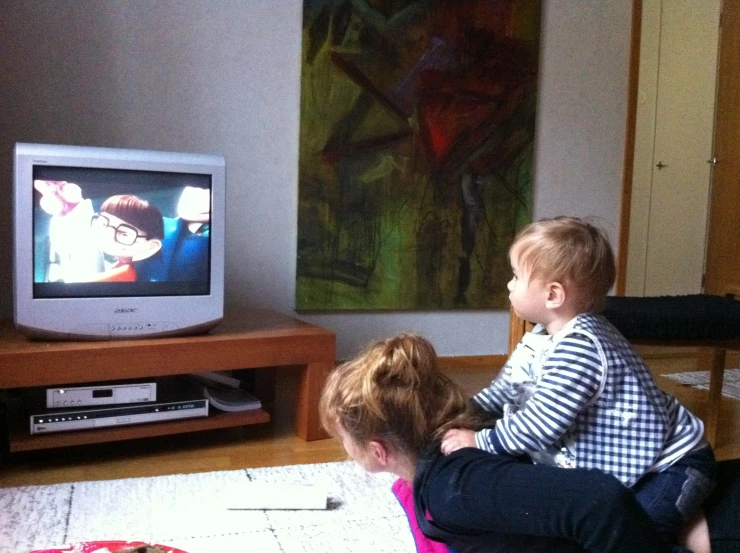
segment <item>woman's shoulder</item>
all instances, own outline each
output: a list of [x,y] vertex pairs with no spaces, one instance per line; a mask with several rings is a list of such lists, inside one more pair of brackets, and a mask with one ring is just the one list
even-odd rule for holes
[[438,448],[430,448],[418,463],[413,486],[414,504],[417,522],[424,534],[433,539],[446,542],[453,537],[461,533],[465,534],[472,530],[468,517],[472,515],[470,508],[474,505],[476,510],[488,511],[486,506],[495,495],[490,487],[495,484],[488,478],[496,472],[489,469],[512,462],[508,456],[492,454],[476,448],[462,448],[448,455],[443,455]]
[[[471,447],[459,449],[448,455],[442,454],[438,447],[427,449],[417,465],[417,470],[414,482],[414,489],[425,495],[432,494],[436,496],[443,496],[447,493],[459,493],[469,485],[473,487],[480,487],[481,483],[485,481],[487,475],[493,477],[511,464],[530,463],[508,455],[495,454],[476,448]],[[475,475],[473,481],[467,478],[473,474]]]

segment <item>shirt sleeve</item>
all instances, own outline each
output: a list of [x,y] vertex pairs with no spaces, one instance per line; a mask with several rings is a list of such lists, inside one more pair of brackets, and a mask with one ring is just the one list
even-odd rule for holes
[[[515,397],[505,378],[497,378],[488,386],[472,397],[472,401],[476,407],[487,413],[491,413],[499,417],[503,416],[504,405],[514,400]],[[506,371],[506,366],[500,370]]]
[[516,402],[518,395],[515,382],[520,382],[528,377],[533,378],[529,373],[529,368],[537,352],[532,343],[538,338],[548,340],[543,334],[545,329],[539,325],[532,331],[527,333],[517,345],[505,364],[490,385],[482,390],[472,398],[473,404],[482,411],[500,417],[504,415],[504,408],[506,404]]
[[576,417],[593,400],[600,390],[605,368],[602,362],[599,350],[590,337],[574,331],[556,344],[543,366],[542,375],[533,395],[519,411],[498,421],[493,429],[486,429],[476,434],[476,440],[480,448],[496,453],[508,453],[516,455],[545,451],[559,441],[574,424]]

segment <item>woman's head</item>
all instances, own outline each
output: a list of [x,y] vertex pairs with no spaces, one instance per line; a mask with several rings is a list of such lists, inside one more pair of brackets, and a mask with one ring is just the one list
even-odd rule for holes
[[463,391],[439,370],[436,352],[429,341],[415,334],[403,333],[395,337],[375,342],[353,359],[342,364],[330,373],[321,397],[320,412],[322,424],[332,436],[342,438],[347,445],[346,437],[361,447],[372,441],[382,443],[387,449],[402,454],[417,457],[426,446],[442,436],[445,430],[452,427],[475,428],[477,424],[468,400]]

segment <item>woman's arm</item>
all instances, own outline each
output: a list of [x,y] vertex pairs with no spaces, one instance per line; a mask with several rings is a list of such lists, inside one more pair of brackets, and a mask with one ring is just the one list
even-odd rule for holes
[[414,484],[414,493],[418,519],[428,512],[433,521],[419,520],[422,531],[430,528],[430,538],[436,532],[474,539],[484,533],[514,534],[573,540],[587,550],[599,553],[661,553],[671,551],[671,547],[661,538],[653,524],[634,498],[633,493],[614,478],[596,470],[561,469],[540,465],[526,464],[506,455],[493,455],[474,448],[465,448],[446,456],[436,454],[420,462]]

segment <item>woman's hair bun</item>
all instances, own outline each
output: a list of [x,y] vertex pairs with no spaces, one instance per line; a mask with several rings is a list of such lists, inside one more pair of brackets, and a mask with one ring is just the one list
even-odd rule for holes
[[412,390],[418,388],[428,372],[436,369],[436,353],[431,343],[426,339],[416,334],[406,332],[385,341],[378,352],[378,358],[374,366],[375,371],[374,379],[377,384],[384,386],[408,388]]

